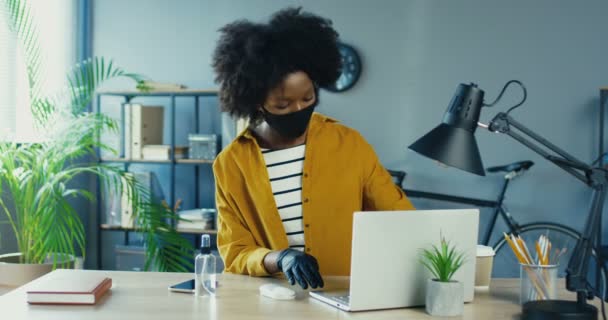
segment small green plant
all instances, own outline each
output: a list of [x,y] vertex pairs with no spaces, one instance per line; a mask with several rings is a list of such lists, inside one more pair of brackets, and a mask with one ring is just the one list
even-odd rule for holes
[[422,249],[422,256],[420,262],[433,274],[434,278],[440,282],[450,282],[453,276],[463,264],[465,260],[464,253],[456,251],[455,246],[451,246],[449,242],[442,236],[441,239],[440,246],[432,245],[432,249]]

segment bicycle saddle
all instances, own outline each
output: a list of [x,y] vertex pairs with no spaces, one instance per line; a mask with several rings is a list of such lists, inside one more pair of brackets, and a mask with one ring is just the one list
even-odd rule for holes
[[527,160],[529,161],[521,161],[501,166],[496,166],[487,168],[486,171],[494,173],[495,172],[513,172],[511,171],[519,172],[522,170],[526,170],[533,166],[534,162]]

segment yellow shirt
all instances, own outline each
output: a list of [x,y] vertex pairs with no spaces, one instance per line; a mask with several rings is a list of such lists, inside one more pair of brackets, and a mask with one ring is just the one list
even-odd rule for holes
[[[305,245],[305,252],[318,259],[321,275],[349,275],[353,216],[355,211],[388,210],[404,210],[414,208],[403,192],[394,184],[390,175],[380,163],[373,149],[358,132],[343,125],[328,117],[314,112],[308,129],[302,179],[302,204]],[[273,250],[281,250],[289,247],[287,237],[272,192],[267,170],[259,145],[250,132],[246,130],[219,154],[213,165],[216,184],[216,203],[218,211],[218,231],[217,242],[219,251],[224,261],[226,272],[263,276],[268,274],[263,264],[264,256]]]

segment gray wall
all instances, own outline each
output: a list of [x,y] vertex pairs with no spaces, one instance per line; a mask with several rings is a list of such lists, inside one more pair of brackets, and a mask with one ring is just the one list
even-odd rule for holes
[[[358,48],[363,59],[364,72],[357,86],[343,94],[323,93],[323,102],[319,110],[360,131],[375,148],[386,167],[408,171],[406,186],[415,189],[490,199],[499,191],[500,176],[477,177],[454,169],[442,168],[405,148],[438,123],[458,83],[476,82],[486,93],[487,99],[494,99],[506,81],[518,78],[528,87],[528,101],[512,115],[553,142],[588,162],[597,157],[598,131],[598,88],[606,84],[608,42],[602,41],[608,28],[608,2],[596,0],[582,2],[546,0],[485,1],[479,0],[444,1],[430,0],[408,1],[320,0],[298,1],[270,0],[259,1],[145,0],[105,0],[94,2],[93,54],[111,57],[129,71],[143,73],[158,81],[180,82],[194,88],[214,87],[210,58],[221,26],[238,18],[263,19],[276,10],[294,4],[332,19],[343,40]],[[586,215],[590,193],[581,183],[505,136],[494,135],[479,130],[477,136],[486,167],[529,158],[537,163],[530,173],[516,181],[508,199],[509,207],[521,221],[550,220],[580,228]],[[482,113],[482,120],[487,122],[496,111],[505,110],[520,98],[520,91],[513,89],[506,93],[501,104]],[[428,201],[415,201],[419,207],[432,207]],[[110,87],[120,88],[123,83],[112,83]]]

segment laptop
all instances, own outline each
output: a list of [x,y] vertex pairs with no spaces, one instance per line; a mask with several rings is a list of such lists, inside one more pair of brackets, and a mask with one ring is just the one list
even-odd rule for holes
[[346,311],[359,311],[421,306],[425,305],[426,283],[427,279],[432,278],[431,273],[425,269],[419,261],[421,249],[439,244],[441,236],[465,253],[465,262],[452,279],[463,282],[465,302],[473,301],[476,253],[479,218],[479,209],[457,209],[455,210],[427,210],[354,212],[350,284],[348,291],[328,291],[322,290],[309,292],[311,297]]

